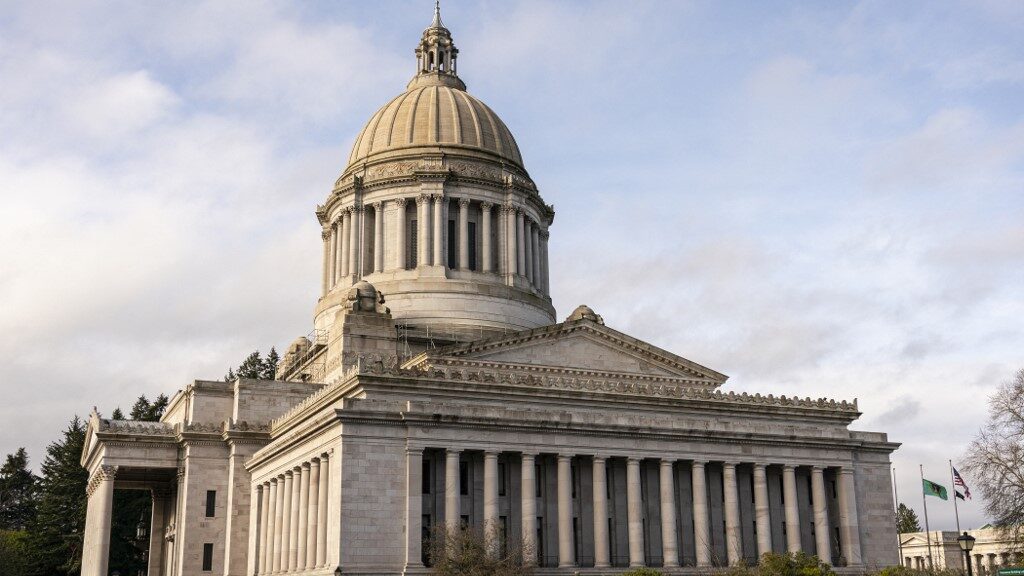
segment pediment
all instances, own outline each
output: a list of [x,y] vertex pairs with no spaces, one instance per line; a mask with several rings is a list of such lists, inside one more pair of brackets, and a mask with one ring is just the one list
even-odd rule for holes
[[480,361],[521,366],[541,366],[554,369],[580,370],[670,379],[679,378],[704,381],[711,385],[718,385],[726,380],[727,376],[590,320],[579,320],[516,333],[500,338],[469,343],[441,349],[427,355],[431,358],[442,358]]

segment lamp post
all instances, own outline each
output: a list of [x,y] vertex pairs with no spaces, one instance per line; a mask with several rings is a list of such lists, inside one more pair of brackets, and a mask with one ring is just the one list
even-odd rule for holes
[[970,553],[974,546],[976,539],[965,531],[957,539],[957,541],[966,558],[967,570],[967,576],[972,576],[972,564],[970,556]]

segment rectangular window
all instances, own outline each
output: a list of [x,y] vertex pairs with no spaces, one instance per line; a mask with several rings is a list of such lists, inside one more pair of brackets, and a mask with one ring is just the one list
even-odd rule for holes
[[783,488],[784,489],[780,491],[780,494],[781,504],[785,505],[785,489]]
[[571,497],[576,499],[577,495],[577,467],[572,463],[570,467],[571,473]]
[[504,463],[498,463],[498,496],[506,496],[507,492],[506,467]]
[[469,524],[469,516],[467,515],[461,515],[460,518],[460,529],[464,529],[468,528]]
[[837,488],[835,480],[831,481],[831,488],[832,494],[834,499],[837,498]]
[[544,561],[544,544],[543,521],[543,517],[537,517],[537,540],[536,538],[538,565],[545,566]]
[[430,494],[432,482],[431,473],[431,464],[429,460],[423,460],[422,465],[422,475],[421,488],[422,494]]
[[216,491],[212,490],[208,490],[206,493],[206,499],[205,516],[209,518],[215,516],[216,501]]
[[811,477],[807,477],[807,487],[808,499],[809,503],[813,505],[813,496],[812,481]]
[[574,559],[577,564],[579,564],[580,558],[580,533],[579,518],[575,517],[572,520],[573,535],[574,549]]
[[543,475],[543,469],[540,463],[535,464],[535,473],[536,497],[542,497]]
[[782,534],[783,536],[787,535],[787,528],[786,523],[784,520],[782,523]]
[[755,488],[754,477],[752,473],[750,477],[751,500],[751,503],[755,503]]
[[606,498],[610,500],[612,497],[612,482],[611,467],[606,464],[605,472],[606,480]]
[[407,258],[409,262],[409,268],[414,269],[418,267],[418,221],[415,219],[411,219],[409,227],[409,252]]
[[448,235],[447,254],[448,268],[453,269],[457,269],[457,259],[458,245],[457,226],[455,220],[448,220]]
[[213,543],[204,543],[203,547],[202,570],[205,571],[212,571],[213,561]]
[[468,222],[468,261],[469,269],[475,271],[477,270],[477,254],[476,231],[476,223],[472,222]]
[[469,469],[468,462],[459,462],[460,486],[460,495],[469,495]]
[[429,556],[431,546],[432,520],[431,515],[427,514],[422,516],[421,533],[421,560],[424,565],[428,567],[432,566]]

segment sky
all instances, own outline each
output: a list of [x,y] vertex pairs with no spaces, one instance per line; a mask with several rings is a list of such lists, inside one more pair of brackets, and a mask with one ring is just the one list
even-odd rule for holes
[[[729,375],[726,390],[857,400],[863,415],[852,428],[884,432],[902,445],[893,456],[900,498],[921,513],[919,473],[949,487],[948,459],[958,460],[986,418],[986,397],[1024,364],[1024,3],[1015,0],[958,2],[713,2],[444,0],[441,13],[460,51],[459,71],[469,90],[496,111],[515,134],[529,172],[556,213],[550,243],[552,296],[561,321],[578,303],[592,306],[608,325]],[[198,378],[217,379],[254,349],[281,348],[310,329],[320,278],[320,229],[313,212],[344,168],[354,137],[377,108],[402,90],[415,68],[413,50],[432,13],[430,0],[379,2],[65,2],[0,0],[0,412],[0,456],[26,446],[35,467],[72,416],[129,407],[140,394],[172,393]],[[952,505],[930,499],[931,529],[955,529]],[[964,529],[987,522],[977,492],[959,511]]]

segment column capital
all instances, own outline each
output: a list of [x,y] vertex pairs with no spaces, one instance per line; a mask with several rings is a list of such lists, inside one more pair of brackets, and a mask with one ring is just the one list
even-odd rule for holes
[[307,470],[311,468],[311,462],[303,462],[299,467]]
[[485,449],[484,454],[485,459],[497,459],[500,453],[500,451],[496,450],[486,450]]
[[460,455],[462,451],[461,449],[452,448],[448,446],[445,450],[445,451],[447,455]]
[[507,214],[516,214],[518,211],[518,209],[510,203],[506,203],[501,206],[500,211]]
[[795,471],[796,467],[798,467],[796,465],[788,464],[783,464],[783,470],[786,471]]
[[371,203],[372,206],[376,212],[380,212],[381,209],[383,205],[383,201],[376,201]]
[[606,462],[608,458],[609,457],[600,454],[596,454],[592,456],[592,460],[595,462]]
[[737,465],[736,463],[725,461],[723,461],[723,469],[730,469],[735,470]]
[[487,201],[479,203],[482,211],[486,212],[490,211],[493,207],[494,205],[490,202],[485,202]]
[[701,468],[701,469],[705,468],[707,462],[703,461],[693,460],[691,464],[693,468]]
[[421,205],[426,202],[430,200],[430,195],[425,193],[423,194],[419,194],[415,199],[417,205]]
[[326,242],[330,240],[332,232],[331,228],[331,224],[325,224],[322,228],[321,236],[323,241]]
[[568,460],[569,462],[576,455],[572,454],[568,454],[558,453],[557,456],[558,461]]
[[642,457],[634,456],[626,456],[627,464],[639,464],[639,462],[643,459]]
[[469,206],[471,201],[469,198],[462,197],[458,199],[458,203],[460,207],[461,208],[465,208]]
[[293,476],[294,471],[292,470],[294,469],[289,469],[283,473],[283,476],[287,479],[288,476]]
[[548,240],[550,235],[549,231],[545,229],[541,229],[539,233],[540,235],[540,239],[546,241]]
[[812,465],[811,467],[812,473],[823,473],[825,467],[821,465]]
[[424,450],[422,447],[408,446],[406,448],[406,454],[422,454]]
[[393,202],[399,207],[403,207],[405,206],[407,202],[407,198],[403,197],[399,197],[401,198],[394,199]]
[[851,467],[847,466],[843,466],[843,467],[838,468],[839,473],[843,475],[853,475],[854,471]]
[[660,459],[660,467],[664,468],[667,467],[671,467],[674,465],[675,461],[674,459],[667,458],[664,458]]
[[272,478],[265,483],[269,485],[273,484],[277,484],[278,482],[278,477],[274,477]]
[[537,457],[538,456],[538,452],[530,451],[520,451],[523,458],[530,458],[532,459]]
[[439,204],[443,201],[444,197],[444,195],[439,193],[434,193],[436,194],[431,194],[431,196],[435,204]]

